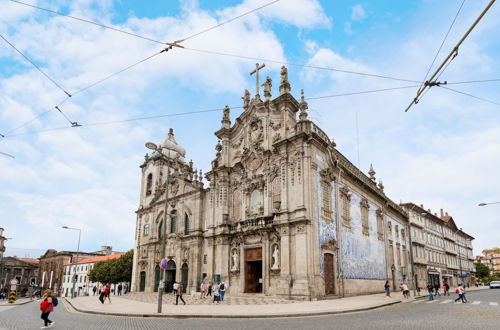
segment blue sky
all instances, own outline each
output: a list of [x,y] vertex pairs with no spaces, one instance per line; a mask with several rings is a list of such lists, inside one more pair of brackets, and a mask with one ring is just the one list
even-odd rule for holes
[[[106,243],[118,250],[126,250],[132,247],[139,193],[141,160],[146,152],[145,141],[162,141],[170,126],[197,168],[208,171],[217,139],[212,133],[219,128],[221,114],[217,112],[108,125],[39,132],[46,129],[69,125],[61,115],[52,111],[0,141],[0,151],[15,155],[15,159],[0,157],[0,225],[11,240],[6,253],[35,256],[46,248],[75,249],[76,235],[59,228],[64,225],[83,228],[82,250],[95,250]],[[437,212],[442,208],[451,214],[459,225],[476,238],[476,253],[485,248],[499,245],[498,206],[477,207],[478,202],[499,201],[500,129],[500,106],[435,87],[408,113],[402,112],[415,94],[416,88],[395,91],[309,101],[310,115],[337,144],[338,149],[367,172],[371,162],[393,201],[411,201]],[[342,1],[282,0],[266,8],[184,42],[186,47],[296,63],[419,80],[423,78],[461,2],[457,0],[387,1]],[[241,96],[246,88],[253,92],[256,83],[248,74],[254,67],[255,61],[173,49],[68,100],[61,107],[71,120],[84,124],[152,115],[184,112],[241,105]],[[0,32],[68,91],[73,92],[160,50],[161,45],[1,0]],[[267,3],[263,0],[229,1],[44,1],[31,3],[164,41],[177,40]],[[65,95],[0,39],[0,133],[5,133],[59,103]],[[500,24],[500,8],[495,4],[460,49],[459,55],[440,78],[452,82],[499,78],[500,40],[496,37]],[[293,94],[298,98],[302,87],[308,97],[413,85],[409,83],[288,65]],[[465,4],[438,58],[439,63],[488,2],[468,0]],[[452,88],[499,102],[497,82],[457,85]],[[273,92],[276,96],[280,64],[267,63],[262,75],[269,75],[275,83]],[[242,110],[232,109],[233,120]]]

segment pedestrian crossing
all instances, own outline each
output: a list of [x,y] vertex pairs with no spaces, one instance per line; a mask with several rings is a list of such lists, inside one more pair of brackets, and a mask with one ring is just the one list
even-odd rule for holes
[[[436,303],[443,304],[448,304],[453,302],[456,304],[460,304],[463,302],[459,301],[457,302],[451,299],[441,300],[436,300],[438,299],[432,300],[426,300],[420,299],[422,300],[416,300],[410,303],[417,304],[421,303],[430,304]],[[499,302],[485,302],[476,300],[474,301],[469,301],[468,304],[471,305],[480,305],[482,304],[492,306],[499,306]]]

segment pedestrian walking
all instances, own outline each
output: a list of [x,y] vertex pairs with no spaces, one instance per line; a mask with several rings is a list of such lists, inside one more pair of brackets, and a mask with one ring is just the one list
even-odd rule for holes
[[440,292],[439,291],[440,287],[439,284],[435,284],[435,294],[433,295],[437,296],[437,295],[441,296]]
[[404,298],[408,299],[410,296],[410,292],[408,286],[404,283],[401,284],[401,289],[403,293]]
[[212,282],[209,282],[207,294],[207,296],[212,296],[213,287]]
[[228,287],[225,283],[226,282],[222,281],[221,282],[219,285],[220,298],[221,302],[224,301],[225,292]]
[[179,283],[178,282],[174,282],[173,287],[173,292],[171,293],[176,294],[179,286]]
[[117,294],[118,295],[120,296],[122,293],[122,291],[123,287],[121,283],[118,285],[118,289]]
[[384,287],[387,299],[388,298],[390,298],[391,297],[390,292],[390,286],[389,281],[386,281]]
[[220,296],[219,285],[216,283],[214,283],[212,287],[213,289],[213,303],[221,304],[220,303]]
[[455,300],[455,302],[459,302],[457,301],[461,300],[463,304],[464,302],[465,304],[466,300],[464,294],[465,291],[464,290],[462,286],[462,284],[458,284],[460,285],[456,288],[455,292],[458,296]]
[[111,302],[111,297],[110,299],[111,291],[111,285],[109,283],[105,286],[104,291],[104,302],[107,298],[109,301],[110,304]]
[[434,300],[433,289],[434,291],[434,286],[430,283],[428,283],[427,287],[429,295],[429,301],[432,300]]
[[97,286],[96,288],[95,284],[92,290],[93,292],[93,296],[95,296],[97,291]]
[[444,294],[443,294],[444,296],[449,295],[447,296],[451,295],[449,293],[450,288],[448,283],[446,281],[443,286]]
[[200,299],[204,299],[206,296],[206,290],[207,290],[206,286],[204,282],[202,282],[200,286],[201,296],[200,294]]
[[41,327],[41,329],[44,329],[52,327],[55,323],[49,319],[49,315],[54,309],[54,304],[57,300],[57,298],[53,297],[52,294],[52,290],[48,289],[46,289],[42,297],[42,301],[40,304],[40,309],[42,313],[41,318],[44,322],[44,326]]
[[178,305],[178,300],[180,299],[183,303],[185,306],[186,304],[182,296],[183,291],[183,287],[182,283],[178,283],[177,289],[176,292],[176,305]]

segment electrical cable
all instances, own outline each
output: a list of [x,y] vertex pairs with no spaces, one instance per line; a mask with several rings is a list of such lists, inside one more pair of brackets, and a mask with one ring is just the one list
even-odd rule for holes
[[0,33],[0,38],[1,38],[8,44],[18,53],[26,60],[30,63],[43,75],[49,80],[58,88],[62,91],[69,97],[71,97],[71,94],[69,93],[59,84],[47,74],[37,65],[29,58],[22,52],[17,48],[8,40],[2,35]]
[[185,41],[212,30],[221,26],[228,23],[250,14],[259,10],[266,7],[276,3],[280,1],[281,0],[275,0],[249,11],[225,21],[220,23],[216,25],[201,31],[191,35],[185,38],[180,40],[181,41]]
[[[200,110],[168,114],[153,115],[149,116],[126,119],[84,124],[81,124],[77,127],[87,127],[111,125],[130,122],[170,117],[182,116],[203,113],[222,111],[225,109],[223,108],[214,108],[210,109]],[[418,87],[418,85],[412,85],[410,86],[405,86],[381,89],[338,94],[320,96],[305,98],[305,100],[310,101],[321,99],[364,94],[411,88]],[[5,135],[5,138],[10,137],[30,135],[52,131],[69,129],[73,127],[63,126],[65,127],[60,127],[44,129],[22,133]],[[241,106],[230,106],[231,109],[239,109],[244,108]]]
[[485,102],[500,106],[500,103],[487,99],[480,97],[464,92],[458,90],[443,86],[444,85],[439,85],[439,87],[464,95],[480,100]]
[[[353,71],[317,66],[307,65],[274,60],[227,53],[193,48],[183,48],[193,51],[215,55],[225,56],[251,60],[264,61],[271,63],[274,63],[299,67],[332,71],[367,76],[377,78],[389,79],[393,80],[409,82],[422,83],[421,81],[411,80],[386,76],[374,74]],[[162,44],[168,44],[168,43],[157,40],[129,32],[109,26],[92,21],[65,14],[45,8],[29,4],[15,0],[9,0],[9,1],[34,8],[77,20],[111,30],[157,43]],[[177,41],[178,42],[187,40],[202,33],[207,32],[217,27],[249,14],[272,4],[280,0],[278,0],[257,8],[236,17],[232,18],[217,25]]]
[[[454,18],[453,19],[451,24],[442,41],[438,49],[430,66],[429,67],[427,72],[423,80],[423,82],[425,82],[442,48],[459,14],[466,0],[463,0]],[[419,87],[421,88],[423,85],[423,84]]]
[[420,81],[400,78],[382,75],[369,73],[338,69],[334,68],[317,66],[311,65],[294,63],[290,62],[276,60],[242,55],[221,52],[217,51],[205,50],[187,47],[185,47],[182,49],[198,52],[210,54],[244,59],[272,63],[298,67],[302,67],[312,69],[317,69],[337,72],[357,75],[393,80],[398,81],[418,83],[423,83]]
[[474,80],[469,81],[453,82],[446,82],[445,86],[446,85],[450,85],[465,84],[477,83],[494,82],[499,82],[500,80],[500,78],[495,78],[497,79],[492,79]]

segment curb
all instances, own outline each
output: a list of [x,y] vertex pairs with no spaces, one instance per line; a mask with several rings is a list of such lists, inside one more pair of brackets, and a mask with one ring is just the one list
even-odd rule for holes
[[36,300],[27,300],[29,301],[20,302],[20,303],[4,304],[0,305],[0,307],[7,306],[17,306],[27,304],[32,302]]
[[173,315],[144,313],[130,314],[115,312],[105,312],[85,310],[75,307],[69,300],[65,299],[63,301],[69,305],[75,311],[80,313],[105,316],[133,317],[152,318],[188,319],[253,319],[276,318],[304,317],[333,315],[365,311],[381,308],[401,303],[403,301],[393,301],[381,304],[359,308],[356,308],[338,311],[325,311],[303,312],[291,313],[271,314],[249,315],[217,315],[209,314],[205,315],[195,314],[197,315],[189,314],[177,314]]

